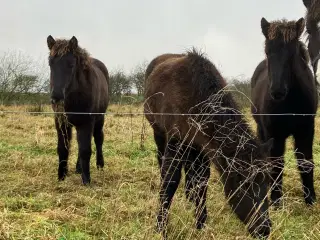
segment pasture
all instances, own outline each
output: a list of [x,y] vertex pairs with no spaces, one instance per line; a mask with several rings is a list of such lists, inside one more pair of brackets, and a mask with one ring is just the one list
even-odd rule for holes
[[[91,173],[92,177],[91,186],[86,187],[81,184],[81,176],[75,173],[77,147],[74,130],[69,165],[69,175],[64,182],[58,182],[57,175],[58,158],[56,152],[56,136],[53,115],[37,114],[5,114],[1,111],[26,111],[30,106],[0,106],[0,211],[0,239],[133,239],[161,239],[161,235],[154,232],[158,207],[158,193],[160,177],[151,127],[142,115],[121,115],[121,112],[143,112],[141,105],[118,105],[112,104],[107,111],[115,114],[106,116],[106,122],[104,127],[105,141],[103,148],[105,167],[103,171],[97,169],[95,163],[95,147],[92,141]],[[206,229],[199,231],[194,228],[194,209],[192,204],[186,201],[184,193],[184,175],[181,181],[170,211],[168,229],[168,239],[250,239],[244,226],[231,211],[225,199],[217,172],[212,168],[212,174],[210,179],[207,199],[208,217]],[[270,239],[320,239],[320,209],[319,202],[312,208],[307,208],[304,203],[300,178],[290,140],[286,147],[284,178],[284,203],[278,211],[270,209],[270,216],[273,224]],[[319,200],[320,196],[320,117],[317,117],[314,147],[315,173],[315,189]],[[256,125],[249,113],[249,109],[244,109],[254,130]],[[50,106],[45,106],[44,112],[52,111]]]

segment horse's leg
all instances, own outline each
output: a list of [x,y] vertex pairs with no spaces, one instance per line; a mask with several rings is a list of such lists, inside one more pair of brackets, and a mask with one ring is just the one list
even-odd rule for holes
[[81,174],[82,173],[81,162],[80,153],[78,150],[78,154],[76,166],[76,172],[77,174]]
[[157,157],[159,166],[161,169],[162,163],[162,157],[163,157],[165,153],[166,143],[166,136],[164,132],[155,124],[153,125],[154,135],[154,139],[157,146]]
[[188,152],[187,156],[183,157],[185,158],[184,164],[185,178],[185,193],[187,200],[191,201],[189,202],[194,202],[195,189],[194,188],[194,178],[196,175],[195,168],[194,170],[196,159],[199,158],[199,151],[190,147],[191,148],[187,148]]
[[168,214],[172,199],[175,193],[180,181],[181,175],[182,162],[179,158],[179,154],[177,154],[179,146],[177,141],[170,140],[165,152],[165,156],[162,162],[161,171],[161,176],[160,199],[160,207],[157,218],[157,232],[163,232],[166,237],[166,233],[165,229],[167,224]]
[[196,218],[196,229],[202,229],[207,218],[206,198],[207,192],[208,183],[210,175],[210,163],[207,158],[199,157],[197,156],[192,164],[189,164],[189,167],[193,170],[186,172],[186,179],[191,180],[191,184],[190,184],[193,188],[192,201],[194,201],[196,206],[195,214]]
[[101,117],[99,116],[95,124],[93,134],[96,147],[96,164],[98,169],[104,167],[104,160],[102,148],[104,139],[103,129],[104,123],[104,116]]
[[92,153],[91,144],[92,137],[93,131],[93,122],[90,122],[90,123],[79,126],[77,126],[77,135],[78,145],[80,160],[82,171],[82,181],[84,185],[85,185],[89,184],[91,180],[90,175],[90,158]]
[[266,139],[262,126],[259,124],[257,124],[257,132],[258,138],[263,142],[265,142],[269,139]]
[[312,146],[313,148],[314,130],[314,121],[307,126],[306,125],[298,129],[298,131],[294,134],[295,144],[296,156],[301,177],[303,186],[304,197],[306,204],[311,205],[316,201],[316,196],[314,188],[314,172],[313,153]]
[[283,195],[282,190],[283,171],[284,165],[284,160],[283,156],[285,148],[285,138],[275,138],[273,146],[271,150],[270,156],[271,158],[273,167],[271,173],[271,182],[270,180],[271,188],[271,204],[277,207],[279,206],[282,195]]
[[57,149],[59,159],[58,172],[58,179],[60,180],[64,180],[68,172],[68,162],[70,143],[72,135],[72,130],[71,126],[64,122],[59,117],[55,117],[55,125],[57,133],[58,140]]

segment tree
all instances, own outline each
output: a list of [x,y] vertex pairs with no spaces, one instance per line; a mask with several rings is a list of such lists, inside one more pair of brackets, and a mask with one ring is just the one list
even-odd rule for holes
[[130,94],[131,92],[131,88],[132,88],[130,80],[125,74],[122,70],[116,70],[116,71],[110,74],[109,84],[110,83],[109,89],[109,93],[111,96],[111,98],[115,97],[119,97],[123,94]]
[[138,95],[140,96],[144,94],[144,85],[145,71],[148,63],[144,62],[135,67],[135,68],[132,72],[130,76],[131,80],[132,83],[136,90]]
[[19,51],[8,51],[0,54],[0,101],[5,102],[13,99],[17,94],[34,93],[38,93],[45,92],[45,88],[48,84],[48,72],[44,66],[40,61],[36,61],[31,57],[26,55]]

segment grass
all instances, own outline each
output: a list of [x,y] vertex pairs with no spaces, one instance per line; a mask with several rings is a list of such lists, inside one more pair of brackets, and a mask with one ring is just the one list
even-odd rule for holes
[[[69,167],[70,173],[64,182],[57,182],[56,134],[52,115],[12,114],[4,114],[0,113],[0,239],[100,239],[161,239],[160,235],[154,232],[155,221],[158,205],[159,171],[155,155],[155,147],[151,129],[146,121],[144,148],[141,149],[142,116],[121,116],[121,114],[110,115],[106,117],[104,153],[106,165],[104,171],[97,171],[95,164],[95,147],[91,162],[92,183],[90,187],[82,187],[80,175],[74,173],[78,146],[73,138]],[[212,169],[212,176],[210,180],[207,203],[209,214],[206,229],[197,232],[194,227],[193,206],[185,200],[183,189],[184,185],[183,178],[176,194],[170,213],[168,239],[250,239],[244,226],[231,211],[225,200],[218,175]],[[320,239],[320,207],[318,203],[312,208],[307,208],[304,204],[300,179],[296,167],[291,140],[287,144],[286,163],[284,177],[284,188],[285,196],[283,206],[279,211],[270,210],[273,223],[273,231],[270,239]],[[316,191],[320,197],[320,177],[319,173],[320,153],[320,119],[317,118],[314,154],[316,166],[315,175]],[[110,105],[109,112],[142,112],[141,106],[126,106]],[[31,106],[18,106],[6,107],[0,106],[0,110],[14,110],[29,111]],[[50,106],[42,106],[44,112],[51,111]],[[249,115],[249,119],[254,129],[254,122]]]

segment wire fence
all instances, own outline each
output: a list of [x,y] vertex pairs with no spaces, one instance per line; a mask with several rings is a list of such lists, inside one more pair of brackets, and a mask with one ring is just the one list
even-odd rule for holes
[[[249,114],[243,113],[158,113],[146,112],[148,113],[140,112],[107,112],[103,113],[85,112],[59,112],[27,111],[0,111],[0,114],[36,114],[51,115],[58,114],[79,115],[118,115],[116,116],[122,115],[126,116],[141,115],[153,115],[174,116],[244,116]],[[320,113],[311,114],[305,113],[272,113],[274,114],[266,113],[250,113],[250,115],[255,116],[320,116]]]

